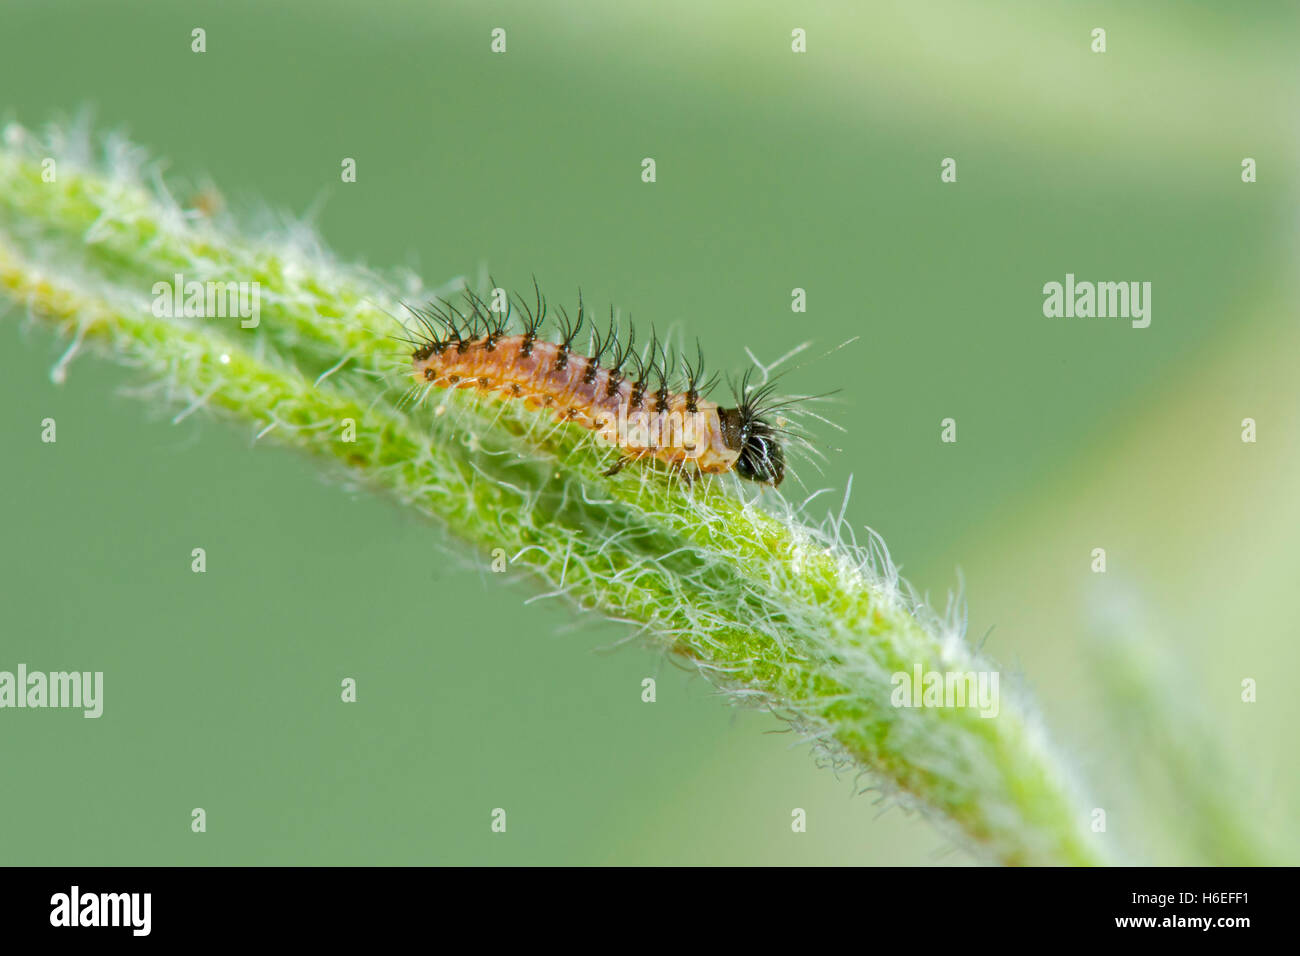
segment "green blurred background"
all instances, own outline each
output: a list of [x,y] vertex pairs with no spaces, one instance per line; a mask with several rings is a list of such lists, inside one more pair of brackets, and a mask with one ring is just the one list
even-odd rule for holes
[[[343,258],[415,269],[432,283],[484,268],[514,286],[536,276],[553,299],[614,302],[637,318],[699,337],[716,368],[743,369],[746,346],[769,359],[810,338],[819,354],[853,335],[859,341],[792,374],[792,389],[839,387],[824,476],[804,468],[810,488],[853,483],[852,521],[880,530],[910,580],[939,601],[964,576],[972,637],[1033,687],[1055,738],[1108,818],[1107,846],[1120,857],[1187,863],[1194,800],[1147,784],[1143,768],[1160,761],[1088,664],[1099,635],[1159,650],[1172,696],[1201,723],[1179,727],[1228,751],[1231,768],[1200,786],[1234,782],[1233,806],[1294,862],[1298,647],[1300,421],[1296,265],[1298,7],[1288,3],[726,3],[119,2],[6,1],[0,16],[0,108],[31,127],[90,105],[97,128],[120,128],[168,162],[178,189],[211,178],[233,208],[307,213]],[[123,393],[140,378],[97,358],[79,358],[62,388],[47,373],[64,346],[11,313],[0,329],[0,668],[104,670],[106,714],[96,722],[71,711],[0,711],[0,862],[60,864],[427,863],[966,863],[972,859],[924,820],[881,807],[815,763],[773,717],[731,709],[699,678],[636,645],[605,652],[626,629],[580,618],[457,557],[438,530],[381,500],[320,479],[314,463],[198,415],[178,425]],[[1041,286],[1070,272],[1082,278],[1153,282],[1153,324],[1043,318]],[[359,703],[338,702],[342,677],[358,679]],[[958,444],[940,444],[939,421],[957,418]],[[807,288],[808,314],[790,314],[791,288]],[[508,53],[488,53],[491,28],[507,29]],[[43,417],[58,419],[58,444],[39,443]],[[508,809],[508,834],[489,832],[492,808]],[[1092,548],[1108,549],[1109,573],[1090,573]],[[791,807],[809,811],[808,833],[790,832]],[[208,573],[190,573],[191,548],[207,548]],[[658,678],[658,703],[640,703],[643,677]],[[340,183],[342,157],[357,158],[358,183]],[[190,833],[190,808],[207,810],[208,833]],[[1259,680],[1258,703],[1239,702],[1244,677]],[[957,159],[958,183],[939,182],[942,158]],[[192,28],[207,29],[207,54],[190,53]],[[1258,444],[1240,442],[1245,416],[1258,420]],[[790,52],[793,27],[807,29],[808,53]],[[1108,52],[1090,52],[1092,28],[1107,29]],[[1242,184],[1240,162],[1257,159],[1259,182]],[[657,159],[658,182],[640,182],[645,156]]]

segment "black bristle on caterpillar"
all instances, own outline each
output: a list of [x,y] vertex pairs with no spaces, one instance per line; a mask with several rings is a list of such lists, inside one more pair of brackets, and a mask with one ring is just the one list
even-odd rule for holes
[[697,360],[693,366],[687,358],[682,358],[682,368],[685,379],[685,391],[687,398],[687,410],[692,412],[696,411],[699,399],[709,393],[716,385],[718,378],[716,373],[708,378],[704,378],[704,368],[705,364],[702,347],[697,340]]
[[617,338],[617,330],[613,323],[613,311],[611,307],[611,328],[614,328],[613,353],[613,360],[608,367],[609,377],[607,388],[607,395],[612,396],[626,376],[622,373],[624,368],[634,352],[635,344],[635,328],[629,324],[628,337],[625,343],[620,344]]

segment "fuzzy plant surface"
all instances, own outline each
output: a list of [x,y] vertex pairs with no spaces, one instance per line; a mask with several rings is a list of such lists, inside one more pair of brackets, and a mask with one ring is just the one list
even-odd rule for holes
[[[10,124],[0,148],[0,289],[23,311],[68,339],[68,349],[51,374],[59,381],[72,354],[90,345],[140,369],[154,397],[184,415],[204,408],[242,423],[258,434],[331,461],[349,477],[441,522],[449,535],[487,556],[502,548],[513,566],[529,570],[547,592],[638,629],[648,641],[686,660],[738,703],[765,709],[785,720],[836,767],[859,775],[888,799],[924,813],[984,860],[1009,864],[1093,864],[1105,861],[1076,790],[1027,695],[1003,680],[999,712],[987,718],[975,707],[902,707],[892,704],[895,673],[998,671],[967,642],[960,610],[936,615],[901,580],[881,539],[864,530],[862,545],[846,519],[847,492],[823,520],[810,516],[811,506],[723,475],[685,485],[662,465],[640,464],[606,476],[613,454],[583,428],[473,391],[438,391],[412,402],[409,356],[393,338],[404,305],[451,293],[338,263],[302,225],[250,233],[170,195],[148,158],[119,138],[92,149],[89,137],[57,128],[40,135]],[[259,284],[260,321],[155,315],[155,286],[179,276],[185,281]]]

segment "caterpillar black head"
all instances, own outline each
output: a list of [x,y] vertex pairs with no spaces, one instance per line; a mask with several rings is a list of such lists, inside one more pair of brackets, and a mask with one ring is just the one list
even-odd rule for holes
[[738,406],[734,408],[719,408],[718,412],[724,445],[728,448],[740,452],[735,464],[736,473],[742,478],[776,487],[782,482],[785,472],[785,458],[778,436],[778,431],[765,414],[765,402],[771,391],[771,386],[765,386],[751,395],[742,397],[744,385],[737,395]]

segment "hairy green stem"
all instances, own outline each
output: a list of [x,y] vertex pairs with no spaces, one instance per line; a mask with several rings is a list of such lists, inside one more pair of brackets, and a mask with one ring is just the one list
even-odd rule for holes
[[[656,464],[605,476],[611,455],[585,430],[470,392],[435,393],[422,403],[404,399],[408,368],[391,337],[401,305],[383,281],[328,258],[303,231],[256,240],[175,201],[158,186],[146,187],[128,149],[110,149],[107,164],[87,160],[83,144],[39,142],[28,132],[10,127],[0,159],[0,289],[75,342],[102,342],[113,355],[144,367],[164,397],[189,411],[201,406],[222,410],[272,438],[334,460],[352,476],[435,518],[485,557],[501,548],[514,568],[531,570],[554,594],[639,627],[648,639],[693,662],[707,678],[738,700],[772,710],[845,767],[868,771],[873,784],[906,805],[927,812],[984,857],[1007,863],[1092,864],[1104,858],[1028,700],[1003,682],[998,715],[987,718],[974,706],[900,707],[892,700],[895,674],[995,672],[996,666],[972,652],[957,622],[932,614],[900,581],[878,537],[859,548],[840,509],[819,524],[778,494],[759,492],[728,477],[686,485]],[[179,273],[184,282],[257,282],[261,308],[257,328],[242,328],[238,318],[160,317],[153,312],[155,283],[171,283]],[[431,294],[411,284],[402,298],[419,302]],[[57,174],[49,182],[47,155],[57,159]]]

